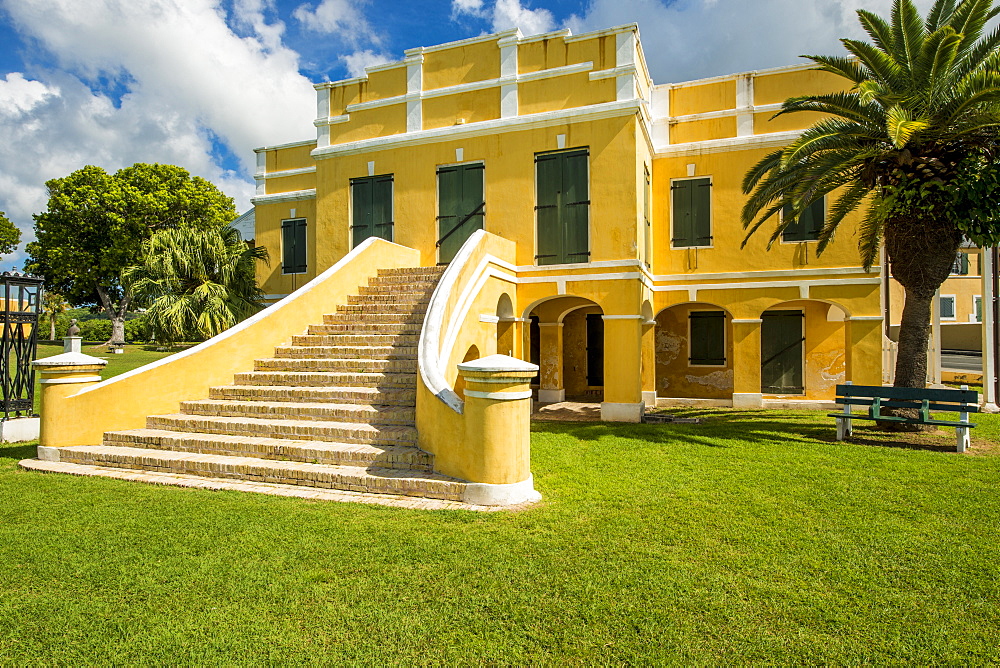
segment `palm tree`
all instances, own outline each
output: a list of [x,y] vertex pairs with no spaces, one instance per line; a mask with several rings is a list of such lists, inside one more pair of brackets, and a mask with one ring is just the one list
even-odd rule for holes
[[181,227],[160,230],[142,244],[141,264],[125,269],[123,280],[138,304],[147,308],[145,316],[159,342],[170,342],[215,336],[260,310],[264,296],[255,280],[256,261],[269,261],[265,247],[250,245],[242,240],[238,231],[229,227],[202,229]]
[[56,327],[58,316],[65,312],[69,307],[67,301],[61,294],[51,291],[45,291],[43,297],[43,307],[48,316],[50,328],[50,340],[56,340]]
[[889,21],[867,11],[858,10],[859,20],[872,41],[841,39],[851,57],[805,56],[826,71],[844,78],[846,92],[787,99],[778,115],[803,111],[820,112],[826,115],[791,144],[766,156],[745,175],[743,189],[749,196],[741,215],[748,237],[785,208],[770,238],[769,248],[788,224],[822,196],[837,192],[816,246],[819,255],[834,238],[839,224],[854,210],[866,209],[859,230],[859,249],[863,265],[870,270],[884,244],[892,276],[906,289],[894,385],[917,388],[925,386],[931,307],[935,292],[948,276],[964,235],[981,246],[997,244],[998,228],[992,211],[1000,208],[1000,188],[995,163],[1000,154],[1000,28],[985,35],[986,24],[1000,12],[992,0],[937,0],[923,19],[911,0],[895,0]]

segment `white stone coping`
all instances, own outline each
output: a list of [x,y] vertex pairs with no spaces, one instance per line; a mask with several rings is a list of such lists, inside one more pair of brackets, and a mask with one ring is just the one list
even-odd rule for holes
[[33,361],[32,365],[38,368],[66,366],[91,366],[98,365],[102,366],[107,364],[107,360],[91,356],[77,352],[69,352]]
[[541,499],[541,495],[533,488],[533,478],[530,474],[527,479],[518,483],[504,484],[476,483],[467,483],[462,499],[464,503],[486,506],[507,506],[535,502]]
[[495,354],[486,357],[461,363],[457,365],[460,371],[482,373],[538,372],[539,366],[507,355]]

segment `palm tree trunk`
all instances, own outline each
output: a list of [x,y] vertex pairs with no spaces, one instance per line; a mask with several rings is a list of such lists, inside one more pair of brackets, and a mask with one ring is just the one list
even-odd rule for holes
[[906,290],[901,320],[896,363],[894,385],[900,387],[922,388],[926,385],[927,369],[927,356],[933,294],[917,293],[916,291]]

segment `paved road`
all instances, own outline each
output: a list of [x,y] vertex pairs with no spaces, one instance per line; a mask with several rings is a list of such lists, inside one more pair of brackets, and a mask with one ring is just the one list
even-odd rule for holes
[[980,355],[965,355],[942,353],[942,369],[961,371],[976,371],[981,372],[982,368],[982,360]]

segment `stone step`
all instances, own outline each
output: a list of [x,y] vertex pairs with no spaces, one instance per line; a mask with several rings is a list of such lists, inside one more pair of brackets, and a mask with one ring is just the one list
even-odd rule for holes
[[421,325],[425,317],[423,313],[398,313],[390,314],[361,312],[348,314],[339,313],[323,315],[323,325],[335,325],[340,324],[349,325],[374,324],[387,324],[391,325],[410,324]]
[[414,346],[329,346],[307,345],[294,345],[292,346],[282,346],[275,349],[275,356],[281,358],[327,358],[387,360],[391,359],[408,360],[416,360],[418,353],[418,348]]
[[351,373],[415,373],[417,369],[417,359],[406,360],[394,359],[362,359],[312,358],[268,358],[255,360],[254,365],[254,371],[325,371]]
[[408,275],[392,275],[390,276],[379,276],[369,279],[368,283],[369,287],[385,286],[406,286],[407,290],[411,292],[422,291],[433,291],[438,281],[438,277],[428,277]]
[[101,446],[75,446],[59,448],[58,457],[61,462],[144,471],[171,472],[198,475],[208,477],[300,485],[309,487],[456,500],[462,500],[466,485],[461,481],[434,473],[383,468],[326,465],[291,461],[277,461],[257,458],[99,445]]
[[389,374],[375,373],[302,372],[272,371],[255,371],[234,374],[234,384],[239,385],[312,387],[370,387],[390,389],[416,390],[416,374],[394,373]]
[[307,332],[310,335],[355,334],[368,333],[390,335],[419,335],[421,328],[421,323],[394,324],[365,322],[352,324],[335,324],[309,325]]
[[419,297],[423,299],[429,300],[437,283],[431,284],[429,283],[418,287],[410,285],[403,285],[397,284],[360,286],[358,289],[358,298],[365,298],[371,296],[399,296],[407,299]]
[[393,292],[367,294],[351,295],[347,297],[349,305],[382,304],[399,304],[397,305],[409,304],[426,307],[430,300],[430,293],[418,292],[409,292],[391,291]]
[[136,429],[124,431],[106,432],[103,442],[104,446],[138,448],[283,460],[343,466],[358,466],[427,471],[431,469],[433,459],[430,454],[411,446],[385,446],[328,442],[180,432],[154,429]]
[[146,426],[150,429],[209,434],[226,434],[234,436],[257,436],[298,440],[311,440],[384,445],[404,445],[411,446],[416,443],[416,428],[404,425],[372,425],[359,423],[307,420],[282,420],[262,418],[208,416],[177,414],[148,416]]
[[180,412],[185,414],[211,416],[248,417],[274,419],[308,420],[350,422],[362,422],[375,425],[414,425],[414,409],[405,407],[376,407],[369,404],[321,402],[276,402],[245,400],[208,399],[204,400],[183,401],[180,405]]
[[370,304],[339,305],[336,313],[344,315],[360,314],[383,315],[406,315],[425,314],[427,308],[427,304],[392,303],[379,302]]
[[415,401],[416,389],[381,389],[374,387],[340,387],[280,386],[234,385],[210,388],[209,397],[216,400],[245,401],[328,403],[356,403],[377,406],[397,406],[414,407]]
[[427,266],[423,266],[400,268],[381,268],[377,270],[377,275],[381,276],[388,275],[407,275],[418,274],[439,275],[443,273],[446,267],[437,265],[431,265]]
[[309,334],[292,336],[292,346],[389,346],[416,347],[419,342],[419,335],[415,334],[359,334],[340,333],[324,335],[313,335]]

